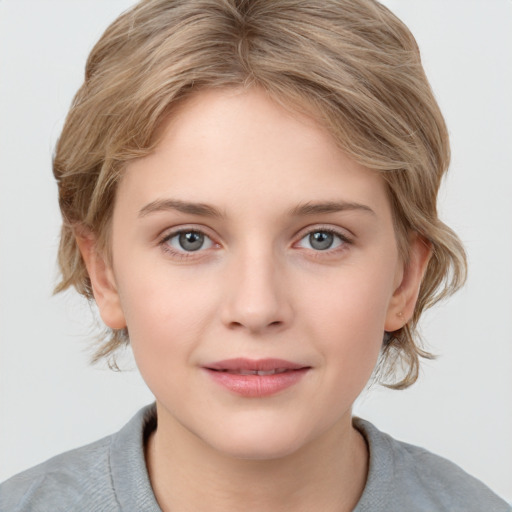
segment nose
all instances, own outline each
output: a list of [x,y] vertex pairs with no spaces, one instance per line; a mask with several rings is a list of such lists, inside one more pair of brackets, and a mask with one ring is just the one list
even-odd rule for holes
[[244,255],[234,258],[229,268],[226,286],[226,292],[221,314],[223,323],[230,329],[244,329],[253,334],[258,334],[270,331],[280,331],[288,326],[292,317],[292,309],[284,269],[270,251],[249,251]]

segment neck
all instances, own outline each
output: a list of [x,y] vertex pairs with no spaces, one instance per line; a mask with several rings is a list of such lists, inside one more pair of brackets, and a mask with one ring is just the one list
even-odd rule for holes
[[148,440],[146,447],[146,461],[154,493],[162,511],[180,510],[184,512],[202,510],[206,502],[209,512],[243,510],[248,512],[264,510],[271,512],[291,511],[300,512],[315,510],[343,512],[353,510],[363,490],[367,476],[368,456],[366,444],[361,434],[352,427],[350,417],[342,420],[322,436],[290,455],[270,460],[250,460],[237,458],[219,452],[167,416],[164,411],[158,410],[158,427]]

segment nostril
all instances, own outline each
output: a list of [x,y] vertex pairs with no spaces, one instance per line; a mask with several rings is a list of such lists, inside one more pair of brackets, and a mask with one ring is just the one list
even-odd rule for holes
[[276,329],[282,327],[285,323],[281,321],[273,321],[269,323],[265,326],[266,325],[259,325],[258,327],[252,326],[248,323],[244,324],[244,322],[233,321],[229,323],[229,328],[234,329],[243,329],[247,327],[252,330],[259,330],[267,328]]

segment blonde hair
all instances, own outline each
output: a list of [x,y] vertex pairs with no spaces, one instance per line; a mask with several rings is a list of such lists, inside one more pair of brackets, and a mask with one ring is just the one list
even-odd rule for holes
[[[430,357],[417,343],[417,324],[422,312],[463,285],[466,272],[465,252],[457,236],[438,219],[436,201],[441,180],[448,167],[450,154],[446,125],[425,75],[416,41],[405,25],[377,1],[368,0],[144,0],[120,16],[105,32],[88,57],[84,82],[75,97],[56,148],[53,165],[63,219],[59,256],[62,278],[56,292],[73,286],[88,299],[93,299],[90,280],[75,240],[76,228],[85,228],[96,235],[100,249],[108,251],[109,226],[117,188],[125,163],[150,153],[158,141],[158,128],[180,101],[205,88],[259,86],[283,104],[311,113],[329,128],[343,150],[364,166],[380,171],[387,185],[393,210],[399,248],[406,261],[410,233],[417,232],[433,249],[412,319],[402,328],[386,336],[381,355],[381,376],[389,387],[402,388],[411,385],[418,377],[419,357]],[[119,346],[129,341],[126,330],[112,331],[96,353],[95,360],[112,355]],[[403,372],[398,382],[391,382],[399,370]]]

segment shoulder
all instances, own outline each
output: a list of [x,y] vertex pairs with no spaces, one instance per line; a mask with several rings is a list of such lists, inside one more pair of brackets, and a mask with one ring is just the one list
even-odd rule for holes
[[119,432],[88,445],[62,454],[17,475],[0,485],[0,512],[76,512],[80,511],[95,512],[131,510],[159,511],[151,487],[145,464],[144,453],[144,436],[156,425],[156,413],[153,405],[140,410]]
[[110,436],[89,445],[64,453],[13,477],[0,485],[0,511],[18,512],[25,511],[37,512],[45,510],[79,510],[85,501],[92,498],[95,503],[87,510],[118,510],[112,488],[111,474],[109,464],[109,448],[111,441]]
[[[367,510],[422,511],[477,512],[511,512],[511,508],[485,485],[453,463],[422,448],[398,441],[380,431],[370,423],[356,418],[354,422],[355,427],[361,432],[367,441],[370,453],[370,463],[367,483],[356,512],[362,512]],[[375,500],[380,501],[379,506],[375,506]],[[373,501],[371,508],[366,505]]]

